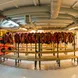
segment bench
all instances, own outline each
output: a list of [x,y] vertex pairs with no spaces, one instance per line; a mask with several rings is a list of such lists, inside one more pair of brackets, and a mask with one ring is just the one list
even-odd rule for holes
[[33,61],[34,63],[35,70],[37,68],[37,64],[38,58],[35,58],[35,56],[19,56],[19,57],[15,55],[9,54],[2,56],[5,60],[5,58],[8,59],[14,59],[15,61],[15,66],[18,66],[19,62],[19,61],[24,60],[29,61]]
[[[34,65],[36,69],[37,61],[39,61],[39,67],[41,70],[41,61],[56,61],[58,64],[60,68],[60,62],[61,60],[74,59],[74,60],[77,59],[77,65],[78,63],[78,56],[70,55],[59,55],[58,57],[56,56],[37,56],[35,59],[35,56],[19,56],[18,58],[18,55],[14,55],[6,54],[3,56],[2,57],[11,59],[15,59],[15,66],[16,64],[16,67],[19,62],[17,61],[21,60],[34,61]],[[57,53],[57,51],[49,51],[35,52],[31,52],[19,51],[19,53],[27,53],[36,55],[37,53],[37,55],[44,54]],[[74,52],[74,50],[69,50],[67,51],[58,51],[58,53],[62,53],[66,52],[71,53],[69,52]],[[18,53],[18,51],[9,51],[8,49],[8,52],[12,52],[15,53],[13,52]],[[77,52],[78,50],[78,49],[76,50]]]
[[39,60],[39,67],[41,70],[41,61],[57,61],[57,62],[60,68],[60,61],[62,60],[73,59],[77,59],[77,65],[78,63],[78,56],[70,55],[61,55],[57,58],[56,56],[41,56],[41,58]]

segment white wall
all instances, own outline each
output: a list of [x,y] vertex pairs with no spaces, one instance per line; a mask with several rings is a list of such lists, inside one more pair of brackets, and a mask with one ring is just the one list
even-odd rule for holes
[[77,49],[78,47],[78,32],[76,32],[75,40],[76,46]]

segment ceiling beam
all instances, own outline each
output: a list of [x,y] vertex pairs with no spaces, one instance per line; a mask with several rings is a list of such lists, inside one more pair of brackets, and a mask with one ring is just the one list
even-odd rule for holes
[[71,23],[73,21],[71,20],[60,19],[54,19],[50,20],[46,19],[48,20],[44,20],[36,21],[37,22],[48,22],[48,23],[53,22],[60,23],[58,22],[63,23]]
[[75,24],[78,24],[78,19],[77,18],[73,16],[68,14],[72,19]]
[[10,3],[12,3],[17,0],[9,0],[11,1],[7,1],[3,3],[0,3],[0,6],[3,5]]
[[49,11],[49,6],[35,6],[37,7],[33,6],[31,7],[21,7],[17,9],[13,8],[15,9],[6,10],[2,12],[3,14],[7,16],[8,14],[8,16],[11,15],[9,16],[13,15],[17,15],[20,14],[18,15],[24,14],[25,16],[28,12],[28,14],[33,13],[39,13],[37,12],[42,13],[48,13]]
[[43,28],[38,28],[38,30],[60,30],[64,28],[65,27],[51,27],[45,28],[47,27],[41,27]]
[[66,25],[53,25],[47,24],[49,25],[45,24],[47,25],[37,25],[35,26],[42,27],[66,27]]
[[76,26],[77,25],[73,22],[69,24],[65,27],[62,29],[66,30],[72,27]]
[[13,0],[12,3],[17,9],[18,7],[18,6]]
[[7,5],[9,3],[10,4],[11,3],[17,8],[19,7],[13,2],[16,0],[10,0],[12,1],[7,1],[3,3],[0,3],[0,9],[2,12],[3,10],[3,8],[1,8],[2,5]]
[[61,22],[55,21],[37,21],[34,23],[47,23],[58,24],[69,24],[69,22],[63,22],[59,21]]
[[[51,16],[38,16],[34,17],[33,15],[32,20],[33,20],[37,22],[42,21],[43,23],[44,19],[46,23],[47,21],[50,20],[51,20],[50,17]],[[67,18],[58,18],[56,19],[51,19],[53,20],[59,21],[58,20],[61,22],[61,20],[65,21],[66,20],[73,21],[71,19]]]
[[59,18],[68,19],[66,18],[72,19],[71,16],[66,13],[63,14],[61,13],[60,12],[57,18]]
[[78,25],[78,21],[77,18],[76,18],[72,15],[68,14],[66,14],[72,18],[73,22],[67,25],[64,29],[66,29],[77,26]]
[[72,25],[76,24],[73,22],[69,24],[66,26],[66,28],[71,26]]
[[71,8],[75,8],[74,7],[78,2],[78,1],[76,1],[72,4]]
[[60,13],[65,13],[69,14],[73,16],[78,16],[78,10],[72,8],[68,8],[62,7],[61,6]]
[[68,20],[72,20],[71,16],[70,16],[67,14],[58,14],[60,15],[56,18],[54,18],[50,19],[50,14],[45,14],[47,15],[42,14],[44,15],[32,15],[32,20],[35,20],[36,22],[40,20],[42,21],[46,20],[47,23],[47,20],[57,20],[55,21],[60,20],[65,20],[63,21]]
[[29,13],[25,13],[19,14],[9,15],[6,16],[10,17],[22,17],[23,16],[24,17],[26,15],[31,15],[32,18],[41,17],[41,16],[44,17],[49,17],[51,15],[47,12],[33,12]]

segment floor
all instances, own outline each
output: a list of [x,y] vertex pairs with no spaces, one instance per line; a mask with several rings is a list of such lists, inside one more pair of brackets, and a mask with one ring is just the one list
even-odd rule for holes
[[67,68],[63,69],[51,70],[31,70],[19,68],[12,67],[3,65],[0,65],[0,78],[78,78],[78,66],[74,67]]
[[0,64],[0,78],[78,78],[78,68],[77,63],[73,64],[74,63],[70,60],[67,60],[61,61],[61,67],[59,68],[57,64],[55,63],[57,62],[42,62],[42,70],[34,70],[33,65],[35,63],[32,62],[22,61],[19,66],[20,67],[15,68],[14,61],[15,60],[11,60],[9,59],[4,62],[5,63]]

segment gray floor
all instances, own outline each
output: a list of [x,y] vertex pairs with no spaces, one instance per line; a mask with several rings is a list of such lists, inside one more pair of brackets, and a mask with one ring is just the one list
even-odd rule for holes
[[50,70],[30,70],[18,68],[6,66],[4,65],[0,65],[0,78],[78,78],[78,66],[64,69]]

